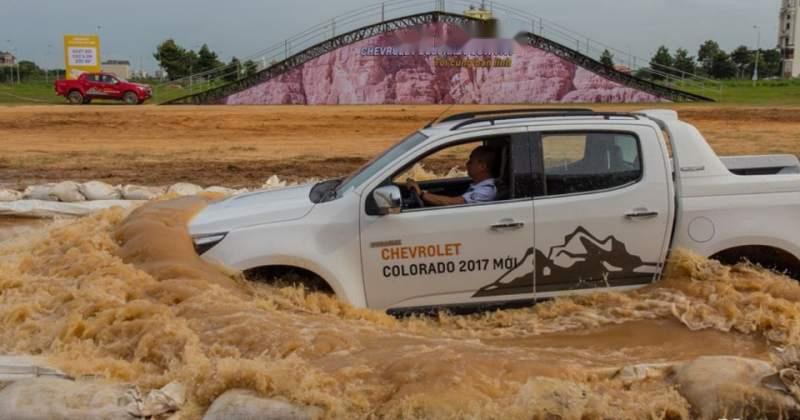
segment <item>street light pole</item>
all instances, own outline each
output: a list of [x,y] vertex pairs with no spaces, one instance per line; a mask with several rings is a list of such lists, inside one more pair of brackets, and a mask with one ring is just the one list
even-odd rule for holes
[[[10,74],[9,83],[13,85],[14,79],[14,67],[13,63],[10,63],[8,67],[9,67],[9,76]],[[11,52],[11,42],[13,42],[9,39],[6,40],[7,46],[7,50],[10,55]]]
[[756,56],[754,69],[753,80],[753,86],[755,86],[758,79],[758,69],[760,58],[760,28],[757,24],[752,27],[757,30],[757,34]]

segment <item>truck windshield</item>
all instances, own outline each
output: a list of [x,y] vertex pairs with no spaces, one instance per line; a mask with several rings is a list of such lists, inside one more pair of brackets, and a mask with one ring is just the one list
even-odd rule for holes
[[346,190],[356,188],[392,162],[427,139],[428,137],[420,132],[415,132],[399,142],[383,153],[374,158],[365,164],[342,181],[336,189],[336,195],[338,199]]

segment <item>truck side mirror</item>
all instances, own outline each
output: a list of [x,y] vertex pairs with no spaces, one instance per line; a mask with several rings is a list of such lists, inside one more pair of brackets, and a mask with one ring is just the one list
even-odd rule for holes
[[377,206],[379,215],[395,214],[400,212],[402,205],[402,195],[399,187],[395,185],[389,185],[375,189],[372,194],[374,200]]

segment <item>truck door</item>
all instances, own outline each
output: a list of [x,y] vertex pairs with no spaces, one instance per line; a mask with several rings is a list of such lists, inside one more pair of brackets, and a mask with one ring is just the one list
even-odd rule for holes
[[[526,131],[503,136],[459,141],[422,152],[420,156],[402,163],[383,181],[377,180],[362,197],[361,236],[362,258],[368,306],[378,308],[416,308],[445,305],[468,306],[533,298],[533,222],[531,141]],[[394,183],[400,185],[408,177],[415,178],[424,190],[438,194],[456,196],[464,193],[472,181],[462,172],[450,170],[457,166],[463,168],[471,150],[484,143],[496,151],[496,180],[498,196],[490,202],[441,207],[405,208],[398,214],[378,215],[370,214],[370,198],[375,187]]]
[[642,129],[630,131],[583,131],[539,132],[532,135],[536,150],[533,158],[540,161],[545,188],[534,200],[536,229],[535,236],[536,284],[537,299],[591,288],[636,286],[652,282],[661,269],[667,250],[672,218],[671,190],[661,147],[652,133]]
[[122,92],[120,91],[118,86],[119,82],[115,77],[107,74],[102,75],[101,84],[100,83],[103,93],[103,95],[108,98],[119,98]]
[[91,96],[100,98],[105,97],[104,86],[102,82],[102,75],[98,74],[87,74],[86,79],[87,89],[86,94]]

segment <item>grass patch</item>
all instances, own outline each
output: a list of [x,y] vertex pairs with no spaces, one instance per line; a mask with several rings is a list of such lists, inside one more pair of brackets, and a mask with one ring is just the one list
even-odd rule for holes
[[[8,105],[67,104],[66,98],[56,95],[53,81],[46,82],[42,80],[25,82],[18,84],[0,84],[0,105]],[[149,84],[153,89],[153,98],[147,101],[148,104],[156,104],[187,95],[193,92],[197,93],[222,84],[223,83],[195,83],[192,87],[166,83],[153,83]],[[104,100],[94,100],[93,103],[106,104],[122,104],[122,101]]]
[[[721,92],[717,86],[709,86],[704,89],[697,86],[682,86],[678,84],[673,87],[713,98],[721,104],[736,105],[767,106],[800,106],[800,79],[793,80],[766,80],[757,82],[755,87],[751,81],[735,80],[723,81]],[[0,84],[0,105],[66,104],[66,100],[62,97],[56,95],[53,86],[53,82],[32,81],[19,84]],[[155,104],[220,86],[225,82],[213,82],[211,83],[196,83],[192,86],[164,83],[151,83],[155,95],[146,103]],[[96,103],[109,104],[122,104],[117,101],[100,100]]]

